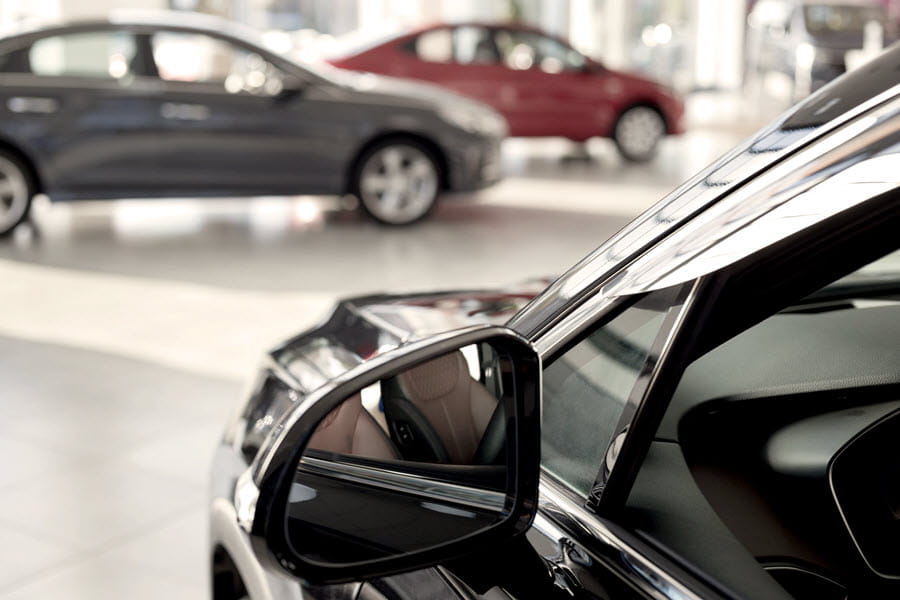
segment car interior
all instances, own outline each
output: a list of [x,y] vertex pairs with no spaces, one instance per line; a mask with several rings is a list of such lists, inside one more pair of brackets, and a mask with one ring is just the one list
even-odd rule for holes
[[[468,358],[458,350],[423,363],[375,384],[376,397],[364,402],[360,393],[349,398],[330,412],[313,433],[306,450],[335,454],[334,459],[347,460],[348,455],[388,462],[416,463],[431,474],[443,478],[444,469],[429,468],[421,463],[454,466],[446,472],[454,473],[457,479],[465,474],[464,466],[483,467],[475,470],[483,473],[496,472],[505,466],[505,411],[498,399],[502,397],[499,357],[489,345],[472,347]],[[479,379],[473,378],[472,373],[480,373]]]
[[633,528],[655,543],[672,550],[714,576],[724,588],[743,597],[817,599],[896,597],[900,591],[900,364],[900,285],[896,276],[871,275],[875,263],[812,294],[755,325],[703,355],[687,368],[674,394],[628,500],[627,515]]

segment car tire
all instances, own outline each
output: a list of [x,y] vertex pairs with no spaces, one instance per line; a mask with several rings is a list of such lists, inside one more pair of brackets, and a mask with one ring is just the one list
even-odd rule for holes
[[617,120],[614,128],[613,139],[621,155],[627,160],[633,162],[645,162],[651,159],[656,153],[660,141],[666,133],[666,124],[661,114],[654,108],[647,106],[634,106],[624,111]]
[[361,156],[353,175],[351,190],[358,198],[363,209],[370,217],[383,224],[396,226],[412,224],[426,217],[435,207],[440,187],[441,172],[437,161],[429,149],[415,140],[403,138],[394,138],[377,144],[370,148]]
[[9,152],[0,150],[0,236],[5,236],[9,234],[28,216],[34,191],[34,185],[28,170],[19,158]]

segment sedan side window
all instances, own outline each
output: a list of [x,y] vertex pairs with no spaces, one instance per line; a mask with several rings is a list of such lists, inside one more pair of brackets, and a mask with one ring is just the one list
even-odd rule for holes
[[581,70],[585,64],[585,60],[583,56],[558,40],[530,31],[509,30],[503,29],[496,32],[495,40],[505,66],[511,69],[518,70],[538,69],[548,73],[558,73],[564,71],[574,71]]
[[423,33],[417,37],[414,46],[417,57],[423,61],[428,62],[447,63],[452,60],[453,50],[453,43],[451,31],[445,28],[441,28]]
[[461,64],[495,64],[499,62],[499,56],[489,30],[483,27],[463,26],[456,28],[454,32],[454,61]]
[[134,74],[137,51],[134,36],[128,32],[116,31],[97,31],[53,36],[41,39],[33,43],[28,54],[31,72],[40,76],[67,76],[109,79],[121,79]]
[[283,76],[280,70],[258,54],[218,38],[206,35],[182,32],[161,32],[155,34],[152,40],[153,56],[160,78],[168,81],[219,84],[229,93],[248,93],[258,95],[277,95],[283,87]]
[[670,289],[648,295],[629,307],[603,326],[595,330],[552,362],[543,372],[542,443],[542,467],[581,495],[588,495],[610,444],[622,428],[620,422],[636,387],[645,371],[653,367],[657,360],[653,350],[672,305]]

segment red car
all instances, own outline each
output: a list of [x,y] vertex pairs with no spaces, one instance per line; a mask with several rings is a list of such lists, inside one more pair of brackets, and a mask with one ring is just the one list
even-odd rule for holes
[[530,27],[517,24],[441,24],[399,35],[377,44],[354,48],[329,60],[335,67],[422,80],[443,86],[491,105],[507,119],[512,136],[561,136],[580,142],[596,136],[612,138],[625,159],[640,161],[651,159],[663,135],[682,133],[683,103],[674,93],[662,85],[642,77],[610,69],[576,51],[562,40]]

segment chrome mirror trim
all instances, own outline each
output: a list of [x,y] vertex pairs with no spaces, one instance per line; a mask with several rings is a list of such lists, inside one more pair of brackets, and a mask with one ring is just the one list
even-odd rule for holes
[[310,473],[349,482],[432,499],[437,502],[446,502],[499,513],[503,510],[506,498],[505,493],[473,488],[462,485],[433,480],[428,478],[385,468],[358,465],[304,456],[298,466],[298,471]]

